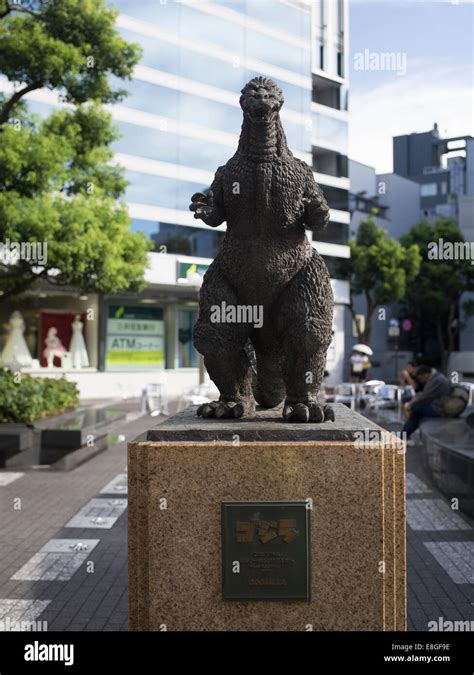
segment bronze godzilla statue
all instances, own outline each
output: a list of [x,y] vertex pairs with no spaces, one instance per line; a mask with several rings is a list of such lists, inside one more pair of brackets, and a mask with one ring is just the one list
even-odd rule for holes
[[[206,272],[200,294],[199,317],[194,329],[194,346],[203,355],[206,368],[220,392],[220,400],[199,406],[198,413],[204,417],[235,418],[255,413],[255,402],[266,408],[276,407],[286,397],[282,417],[288,421],[317,422],[334,419],[333,409],[318,403],[318,394],[324,372],[327,350],[331,340],[334,301],[328,271],[322,258],[310,244],[305,234],[305,227],[314,231],[325,229],[329,219],[328,206],[309,166],[293,156],[288,147],[279,114],[284,101],[282,92],[271,79],[256,76],[242,89],[240,103],[243,113],[243,123],[237,152],[225,165],[218,168],[209,192],[193,194],[190,207],[195,216],[213,228],[227,221],[227,230],[219,253]],[[251,368],[248,353],[252,346],[257,357],[256,376]]]

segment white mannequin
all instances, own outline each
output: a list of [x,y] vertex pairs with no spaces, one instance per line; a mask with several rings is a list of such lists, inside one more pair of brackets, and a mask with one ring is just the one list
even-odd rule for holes
[[51,368],[55,367],[53,361],[55,356],[61,358],[66,351],[60,339],[57,335],[58,332],[56,327],[51,327],[48,331],[47,336],[45,340],[46,347],[43,354],[47,360],[47,367]]
[[69,351],[71,355],[73,368],[84,368],[89,366],[89,360],[84,338],[83,335],[83,324],[80,315],[76,315],[72,324],[72,336]]
[[14,311],[11,316],[9,322],[9,334],[2,352],[0,360],[3,366],[18,365],[22,367],[32,367],[32,358],[23,334],[25,327],[23,317],[19,311]]

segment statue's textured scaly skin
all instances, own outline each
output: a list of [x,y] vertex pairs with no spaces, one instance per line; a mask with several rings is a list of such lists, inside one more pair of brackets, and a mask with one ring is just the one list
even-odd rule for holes
[[[323,260],[307,240],[305,228],[315,231],[325,228],[329,219],[329,209],[310,167],[291,154],[278,114],[283,102],[282,91],[270,80],[259,77],[252,80],[244,87],[240,101],[244,116],[238,149],[226,165],[218,168],[208,194],[198,193],[192,196],[191,210],[208,225],[215,227],[226,221],[227,229],[220,251],[205,275],[200,294],[199,317],[194,329],[194,346],[204,357],[205,366],[220,392],[220,400],[200,407],[197,413],[207,417],[237,417],[255,412],[255,401],[263,407],[275,407],[286,397],[283,415],[286,420],[319,422],[333,418],[332,409],[319,406],[317,398],[324,372],[327,349],[332,338],[333,296],[328,272]],[[263,324],[259,329],[250,323],[212,322],[213,307],[222,306],[223,301],[227,307],[249,305],[263,307]],[[250,339],[257,357],[257,376],[253,378],[246,349]]]

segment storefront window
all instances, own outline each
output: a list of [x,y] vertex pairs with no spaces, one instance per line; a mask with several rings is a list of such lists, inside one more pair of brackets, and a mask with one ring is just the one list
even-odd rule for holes
[[106,370],[120,370],[124,371],[158,369],[164,369],[164,325],[163,312],[162,308],[133,305],[109,305],[108,310],[106,346]]

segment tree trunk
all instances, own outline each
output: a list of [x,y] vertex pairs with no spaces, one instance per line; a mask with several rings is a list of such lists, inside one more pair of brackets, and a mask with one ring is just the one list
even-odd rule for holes
[[443,329],[441,321],[441,317],[437,317],[436,325],[438,342],[440,350],[441,358],[441,371],[446,375],[447,366],[449,355],[447,351],[444,337],[443,333]]
[[357,335],[357,339],[360,343],[362,340],[362,333],[355,309],[354,307],[352,291],[350,291],[349,298],[349,310],[355,326],[356,328]]
[[0,112],[0,126],[4,124],[8,121],[10,114],[14,107],[21,99],[25,95],[30,92],[40,88],[44,85],[43,81],[38,81],[31,83],[22,89],[17,91],[4,103],[3,107]]
[[373,314],[376,308],[372,303],[370,297],[366,295],[367,305],[364,330],[362,330],[357,317],[358,316],[355,311],[353,303],[353,297],[351,292],[349,300],[349,309],[356,328],[358,342],[365,344],[368,344],[371,336],[371,322]]
[[356,329],[358,342],[362,342],[363,340],[363,335],[357,315],[352,305],[349,305],[349,307],[354,324]]
[[0,297],[2,301],[21,295],[27,290],[34,285],[36,281],[47,277],[48,270],[45,269],[37,274],[33,273],[28,265],[21,266],[20,262],[9,274],[0,275]]
[[443,372],[446,373],[449,365],[449,359],[451,354],[454,350],[455,344],[455,339],[459,330],[458,324],[455,328],[454,323],[455,315],[457,307],[457,303],[453,302],[450,307],[448,316],[447,335],[447,343],[446,347],[443,352],[442,365]]
[[365,344],[369,345],[370,340],[371,336],[371,323],[374,312],[376,308],[371,299],[369,293],[366,292],[365,296],[367,304],[366,313],[366,318],[365,327],[363,332],[361,336],[361,342]]

